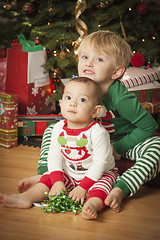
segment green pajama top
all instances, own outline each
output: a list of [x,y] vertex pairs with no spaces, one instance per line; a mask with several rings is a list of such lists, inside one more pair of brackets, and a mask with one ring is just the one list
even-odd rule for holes
[[117,79],[110,87],[107,94],[105,96],[102,101],[103,105],[106,107],[108,112],[110,112],[112,117],[108,117],[108,122],[112,123],[112,128],[111,139],[113,142],[113,146],[117,153],[122,154],[128,150],[132,148],[139,143],[142,142],[148,138],[153,136],[156,132],[158,127],[156,122],[152,116],[144,109],[138,101],[136,95],[129,92],[125,86]]

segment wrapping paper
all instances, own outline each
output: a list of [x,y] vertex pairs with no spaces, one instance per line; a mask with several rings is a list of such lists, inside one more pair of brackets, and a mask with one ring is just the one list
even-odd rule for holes
[[131,67],[127,69],[125,73],[121,79],[122,84],[126,86],[127,88],[131,88],[132,87],[137,86],[148,83],[153,82],[157,80],[160,80],[160,70],[157,68],[153,68],[143,67],[137,68],[139,67]]
[[18,138],[17,140],[18,131],[18,127],[17,129],[18,123],[17,124],[18,110],[18,98],[16,95],[12,95],[5,93],[1,92],[0,95],[0,146],[2,146],[8,148],[17,146]]

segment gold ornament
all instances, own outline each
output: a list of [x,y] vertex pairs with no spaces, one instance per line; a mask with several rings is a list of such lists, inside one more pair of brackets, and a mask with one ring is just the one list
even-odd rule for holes
[[17,4],[17,0],[13,0],[11,3],[11,4],[14,8]]
[[48,12],[52,12],[54,10],[50,7],[48,10]]
[[5,9],[8,10],[12,7],[11,6],[9,3],[6,3],[4,6]]
[[48,4],[49,8],[48,7],[48,12],[52,12],[53,11],[52,4],[52,0],[48,0]]
[[74,46],[75,50],[77,49],[79,45],[82,40],[88,33],[88,29],[86,24],[79,18],[82,13],[83,13],[86,8],[86,0],[78,0],[76,5],[75,12],[76,24],[76,28],[77,32],[81,35],[80,36],[76,41],[75,45]]
[[119,10],[120,22],[120,24],[122,32],[123,35],[125,40],[126,40],[126,35],[124,27],[122,21],[122,16]]
[[60,58],[64,59],[66,56],[66,54],[64,50],[63,49],[60,53]]

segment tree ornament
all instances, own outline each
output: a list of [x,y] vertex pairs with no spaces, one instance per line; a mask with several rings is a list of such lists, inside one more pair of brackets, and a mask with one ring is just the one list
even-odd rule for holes
[[137,6],[136,8],[136,12],[139,13],[137,14],[143,16],[147,14],[149,10],[149,6],[148,3],[144,2],[140,2]]
[[50,80],[50,86],[51,92],[50,96],[53,92],[54,94],[55,89],[55,85],[53,83],[51,78]]
[[4,6],[5,9],[8,10],[12,7],[11,6],[9,3],[6,3]]
[[135,67],[140,67],[144,65],[145,59],[143,54],[139,53],[135,53],[131,58],[131,64]]
[[13,0],[11,3],[11,4],[14,8],[17,4],[17,0]]
[[152,68],[152,64],[149,62],[148,61],[147,66],[148,68]]
[[26,3],[23,7],[23,13],[28,17],[34,17],[38,10],[37,7],[36,3],[33,1]]
[[60,58],[64,59],[66,56],[66,54],[64,50],[63,49],[60,53]]
[[49,4],[48,12],[52,12],[53,11],[52,4],[52,0],[48,0],[48,6]]
[[119,10],[120,21],[120,25],[122,30],[122,34],[123,34],[125,41],[126,39],[126,35],[125,30],[123,25],[121,12]]
[[76,44],[74,46],[75,52],[79,46],[79,45],[83,38],[87,35],[88,31],[87,25],[79,18],[82,13],[83,13],[86,8],[86,0],[78,0],[76,5],[75,12],[76,24],[76,28],[77,32],[81,35],[80,36],[76,41]]
[[52,12],[53,11],[52,7],[49,7],[48,12]]
[[35,45],[38,45],[40,44],[40,41],[38,37],[35,37],[37,38],[33,41],[37,44]]

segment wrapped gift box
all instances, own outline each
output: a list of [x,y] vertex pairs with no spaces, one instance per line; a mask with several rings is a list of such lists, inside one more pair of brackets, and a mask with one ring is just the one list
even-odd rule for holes
[[160,112],[160,101],[158,102],[145,102],[141,103],[142,107],[146,109],[151,115],[156,114]]
[[5,93],[1,92],[0,95],[0,146],[2,146],[8,148],[17,146],[18,140],[17,138],[18,134],[17,122],[18,112],[18,98],[16,95],[12,95]]
[[129,88],[140,85],[156,81],[156,80],[160,80],[160,70],[157,68],[149,68],[144,66],[142,67],[131,67],[127,69],[125,73],[121,79],[122,84]]
[[145,102],[156,102],[160,101],[160,88],[155,88],[157,89],[150,88],[152,89],[145,89],[137,90],[129,89],[129,91],[133,92],[137,97],[140,103]]
[[6,57],[2,58],[0,60],[0,92],[4,92],[5,90],[6,75],[7,61]]
[[63,119],[65,119],[60,115],[54,115],[48,114],[50,115],[18,115],[18,135],[19,137],[26,136],[26,137],[33,136],[42,136],[45,130],[49,125],[53,124],[53,125],[57,123],[59,121]]
[[22,51],[22,47],[17,41],[13,41],[11,45],[13,47],[7,50],[7,61],[6,84],[6,92],[12,94],[18,95],[18,113],[21,114],[33,115],[40,114],[46,114],[51,113],[55,111],[55,105],[51,103],[47,103],[50,96],[51,92],[49,77],[49,74],[45,72],[43,67],[45,64],[47,56],[46,55],[46,50],[37,51],[33,52],[28,52]]
[[160,112],[160,83],[158,81],[154,81],[154,82],[144,84],[139,86],[128,88],[128,90],[136,95],[139,101],[144,108],[151,114],[155,114]]

